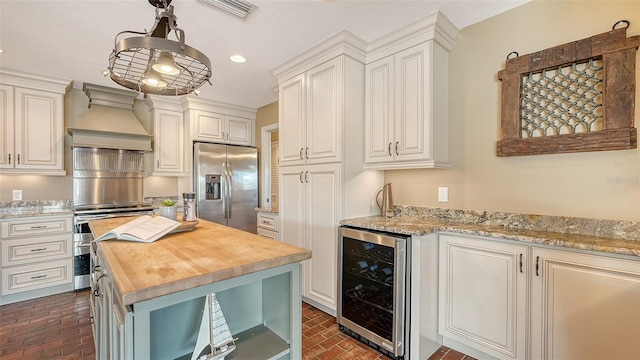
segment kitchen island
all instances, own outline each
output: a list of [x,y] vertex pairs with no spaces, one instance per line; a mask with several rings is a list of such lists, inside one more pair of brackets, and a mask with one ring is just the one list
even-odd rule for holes
[[[98,241],[95,247],[97,268],[92,280],[94,296],[93,316],[97,358],[190,358],[194,348],[203,312],[205,295],[215,292],[232,334],[239,339],[236,351],[226,358],[301,358],[301,312],[300,261],[311,258],[310,250],[297,247],[203,220],[199,221],[193,230],[170,234],[152,243],[143,243],[115,240]],[[94,238],[130,220],[126,217],[91,221],[90,225]],[[243,353],[247,350],[254,350],[260,356]]]

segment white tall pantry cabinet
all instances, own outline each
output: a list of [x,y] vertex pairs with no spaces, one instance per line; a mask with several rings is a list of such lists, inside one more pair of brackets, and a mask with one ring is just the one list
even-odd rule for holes
[[312,258],[303,263],[303,277],[302,293],[305,300],[334,315],[336,311],[337,287],[337,229],[341,218],[372,215],[375,193],[382,186],[383,176],[379,171],[363,171],[364,151],[364,51],[366,43],[346,31],[329,39],[273,71],[279,81],[280,185],[279,228],[281,241],[312,249]]

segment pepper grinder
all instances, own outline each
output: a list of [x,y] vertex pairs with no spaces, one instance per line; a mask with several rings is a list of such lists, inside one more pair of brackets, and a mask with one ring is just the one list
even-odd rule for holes
[[183,193],[183,205],[184,203],[183,220],[186,221],[195,221],[196,219],[195,208],[195,193],[191,192],[192,193]]

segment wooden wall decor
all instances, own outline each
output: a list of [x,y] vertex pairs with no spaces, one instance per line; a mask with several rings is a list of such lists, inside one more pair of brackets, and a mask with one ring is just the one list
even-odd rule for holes
[[507,57],[504,70],[498,71],[498,79],[502,81],[501,126],[501,139],[497,143],[497,157],[513,156],[629,149],[637,148],[637,131],[634,126],[635,88],[635,62],[636,52],[640,44],[640,36],[625,37],[630,22],[623,20],[615,24],[611,31],[522,56]]

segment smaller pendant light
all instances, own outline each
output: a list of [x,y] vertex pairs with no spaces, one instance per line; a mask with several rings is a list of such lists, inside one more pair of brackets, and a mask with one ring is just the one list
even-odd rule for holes
[[160,73],[152,67],[147,70],[147,72],[141,80],[143,84],[161,89],[168,87],[168,82],[163,79]]
[[151,67],[159,73],[169,75],[178,75],[180,72],[180,70],[175,62],[173,57],[170,52],[164,51],[159,51],[159,55],[157,59]]

